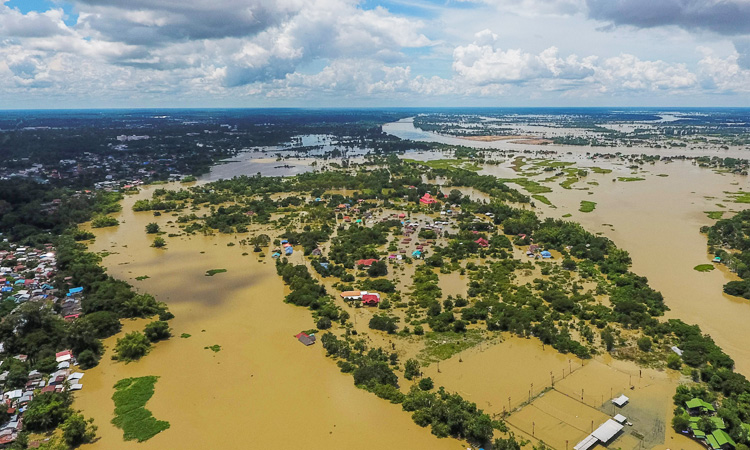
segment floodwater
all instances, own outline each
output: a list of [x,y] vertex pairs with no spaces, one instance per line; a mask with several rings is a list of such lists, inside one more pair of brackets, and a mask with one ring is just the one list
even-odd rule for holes
[[[249,249],[226,244],[239,239],[228,235],[167,238],[167,250],[153,249],[143,227],[157,221],[165,232],[177,232],[172,216],[130,211],[135,199],[150,197],[152,188],[144,188],[139,195],[125,199],[118,228],[93,230],[98,237],[91,250],[113,252],[103,260],[110,273],[165,301],[177,317],[171,321],[174,338],[157,344],[142,361],[126,365],[109,360],[115,337],[105,341],[108,350],[99,366],[86,372],[86,388],[76,395],[76,407],[95,419],[102,439],[87,447],[92,449],[237,447],[244,448],[304,447],[313,449],[464,448],[458,440],[436,438],[415,424],[400,408],[354,387],[350,376],[341,374],[332,360],[324,357],[322,346],[304,347],[293,338],[294,333],[314,327],[309,311],[282,303],[285,289],[270,260],[264,261]],[[700,325],[736,360],[739,371],[750,375],[750,350],[743,346],[750,336],[743,323],[750,312],[750,303],[722,295],[721,286],[733,275],[721,270],[700,274],[691,268],[707,261],[705,238],[698,233],[700,226],[712,223],[702,211],[718,210],[717,202],[733,207],[722,192],[747,187],[747,177],[718,174],[683,161],[646,167],[645,182],[611,182],[613,177],[631,175],[622,164],[596,161],[595,165],[616,170],[609,174],[591,174],[568,191],[551,182],[554,192],[545,194],[557,208],[539,205],[540,214],[558,218],[567,213],[590,230],[603,233],[632,255],[635,273],[649,277],[652,286],[664,294],[672,316]],[[450,391],[456,391],[494,416],[513,409],[508,421],[512,431],[526,439],[543,440],[558,449],[573,445],[589,432],[590,424],[610,415],[608,396],[624,392],[633,399],[630,410],[623,410],[643,438],[626,433],[614,444],[622,448],[644,447],[697,449],[699,444],[671,432],[671,397],[679,380],[674,372],[643,371],[643,379],[633,363],[597,359],[583,364],[535,341],[506,336],[504,342],[473,348],[440,363],[425,368],[425,374]],[[157,419],[170,421],[171,428],[142,444],[122,441],[122,431],[111,425],[113,384],[124,377],[159,375],[155,395],[146,406]],[[269,176],[275,165],[293,163],[256,159],[252,167],[231,163],[219,166],[204,181],[257,171]],[[444,295],[464,293],[464,276],[440,276]],[[597,201],[596,210],[587,214],[577,212],[580,200]],[[483,173],[510,174],[508,166],[488,166]],[[125,331],[142,328],[146,321],[127,321]],[[586,166],[584,152],[565,157]],[[229,271],[206,278],[205,270],[223,268]],[[489,143],[460,140],[460,144],[482,147]],[[555,378],[555,389],[538,396]],[[582,403],[574,400],[579,389],[585,389]],[[216,344],[222,346],[218,354],[204,348]],[[295,262],[302,262],[301,252],[295,252]],[[136,282],[135,277],[146,275],[151,278]],[[532,404],[521,407],[531,394]],[[294,174],[287,167],[279,175]],[[370,312],[358,310],[364,320]],[[596,180],[598,187],[585,184]]]
[[[382,125],[383,131],[403,139],[443,143],[453,145],[495,150],[544,152],[555,151],[562,153],[584,154],[591,153],[611,153],[620,152],[624,154],[640,154],[670,156],[678,156],[687,154],[689,156],[712,156],[748,158],[747,147],[731,146],[726,150],[720,149],[718,145],[707,145],[685,148],[653,148],[644,146],[622,147],[595,147],[551,144],[547,145],[538,145],[507,141],[488,141],[488,142],[469,140],[422,130],[413,126],[413,117]],[[576,129],[565,129],[564,134],[574,134]],[[535,127],[537,131],[541,131],[539,127]],[[549,132],[556,129],[543,130]]]
[[[720,173],[694,165],[688,161],[678,161],[644,166],[637,176],[646,180],[633,182],[612,182],[617,176],[635,176],[619,161],[587,160],[584,153],[596,151],[590,147],[558,146],[549,145],[535,149],[557,150],[563,160],[576,162],[581,167],[597,166],[614,170],[608,174],[589,173],[588,177],[573,185],[573,189],[563,189],[555,182],[547,184],[554,192],[544,194],[556,208],[538,204],[540,216],[560,217],[571,213],[571,220],[581,223],[589,231],[601,233],[629,252],[633,260],[632,271],[648,278],[652,287],[662,293],[670,310],[666,317],[700,325],[735,361],[737,370],[750,378],[750,327],[745,326],[750,317],[750,301],[722,294],[722,285],[738,278],[723,267],[703,274],[692,269],[697,265],[710,262],[711,257],[707,254],[706,237],[698,232],[702,226],[714,224],[713,220],[707,218],[705,211],[728,210],[725,216],[730,218],[732,210],[742,210],[743,206],[728,201],[725,191],[749,190],[750,184],[747,176]],[[383,126],[384,130],[400,137],[486,148],[516,149],[517,145],[468,141],[417,130],[409,119]],[[699,156],[704,154],[748,158],[748,152],[737,147],[728,151],[697,149],[676,151],[635,147],[629,148],[618,147],[601,150],[612,152]],[[487,166],[481,173],[507,176],[507,168],[500,166]],[[596,209],[590,213],[580,213],[578,209],[582,200],[597,202]],[[586,182],[597,182],[596,187]]]
[[[119,227],[93,230],[98,237],[90,250],[115,252],[103,259],[109,273],[166,302],[177,317],[171,321],[174,337],[155,345],[150,354],[137,363],[117,363],[109,360],[115,337],[106,340],[107,351],[99,366],[86,372],[86,387],[76,395],[75,407],[97,422],[100,439],[84,449],[168,449],[240,448],[379,449],[404,447],[438,449],[463,449],[459,440],[435,438],[428,430],[416,426],[402,409],[355,387],[350,376],[341,374],[333,361],[325,357],[321,344],[305,348],[293,335],[314,326],[309,311],[283,303],[285,289],[270,260],[263,263],[250,250],[228,245],[233,236],[167,238],[167,250],[152,249],[144,228],[147,223],[156,222],[169,232],[170,214],[154,217],[148,212],[134,213],[131,209],[134,200],[151,196],[151,188],[146,188],[137,196],[125,199]],[[122,431],[110,424],[114,407],[111,399],[114,383],[124,377],[159,375],[154,397],[145,405],[157,419],[169,421],[172,427],[143,443],[123,442]],[[127,321],[124,330],[141,329],[147,321]],[[205,270],[223,268],[229,271],[207,278]],[[216,353],[203,347],[219,344],[222,349]],[[151,278],[138,282],[133,278],[146,275]],[[181,339],[181,333],[192,335]]]
[[[704,211],[742,209],[741,205],[727,202],[724,191],[736,191],[741,188],[748,189],[748,180],[746,176],[715,173],[711,170],[703,169],[686,162],[675,162],[670,164],[660,163],[648,169],[653,173],[645,176],[645,181],[629,182],[613,182],[612,178],[619,174],[591,174],[585,180],[600,182],[589,191],[556,189],[551,193],[545,194],[557,208],[542,207],[543,214],[556,217],[569,213],[588,230],[601,233],[629,252],[633,260],[633,271],[648,278],[651,286],[662,293],[669,308],[667,318],[679,318],[688,323],[698,324],[707,333],[736,361],[736,370],[750,377],[750,349],[746,344],[750,338],[750,329],[745,325],[750,317],[750,301],[722,294],[722,285],[738,278],[722,266],[717,270],[701,274],[693,269],[696,265],[708,263],[712,256],[707,254],[706,237],[700,233],[700,227],[714,223]],[[596,209],[590,213],[578,212],[581,199],[597,202]],[[666,174],[666,177],[653,176],[657,173]],[[717,203],[727,206],[720,208]]]

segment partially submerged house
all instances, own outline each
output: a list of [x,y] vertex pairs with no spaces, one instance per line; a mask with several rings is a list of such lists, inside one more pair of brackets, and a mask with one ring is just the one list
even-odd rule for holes
[[313,345],[316,341],[315,335],[309,335],[303,332],[301,332],[294,336],[298,339],[298,340],[306,346],[308,346]]
[[425,193],[422,198],[420,198],[419,202],[426,205],[437,203],[437,200],[430,195],[429,193]]
[[362,295],[362,305],[367,306],[376,306],[379,304],[380,300],[380,294],[376,293],[368,293]]

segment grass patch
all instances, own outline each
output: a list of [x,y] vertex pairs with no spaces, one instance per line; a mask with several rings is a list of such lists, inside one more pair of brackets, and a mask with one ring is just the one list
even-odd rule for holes
[[562,216],[563,218],[567,218],[572,217],[572,214],[568,213]]
[[478,165],[466,160],[456,159],[442,159],[426,161],[422,161],[411,159],[405,159],[402,161],[422,165],[434,169],[449,169],[458,168],[466,170],[475,171],[481,170]]
[[592,212],[595,208],[597,203],[596,202],[588,201],[581,201],[579,211],[582,212],[587,213]]
[[658,174],[655,176],[662,177],[667,177],[670,175],[666,174],[660,173],[662,174]]
[[724,211],[704,211],[707,215],[709,219],[716,220],[717,220],[721,219],[724,213]]
[[565,189],[572,189],[572,187],[571,187],[574,183],[578,181],[578,178],[574,176],[566,178],[562,183],[561,181],[560,186],[564,188]]
[[213,344],[215,345],[204,347],[204,348],[212,351],[215,352],[215,353],[220,351],[221,350],[221,346],[217,344]]
[[138,281],[144,281],[142,280],[148,279],[151,277],[147,275],[142,275],[144,276],[139,276],[134,279]]
[[617,180],[623,182],[627,182],[644,181],[645,179],[646,178],[638,177],[618,177]]
[[416,357],[423,363],[428,364],[448,359],[457,353],[472,347],[485,340],[481,330],[470,330],[464,333],[448,332],[432,332],[426,333],[425,346]]
[[537,194],[533,194],[535,195],[530,196],[534,199],[546,205],[547,205],[551,206],[552,204],[549,199],[548,199],[543,195]]
[[607,174],[612,172],[612,170],[610,169],[606,169],[598,167],[593,167],[589,168],[593,173],[602,174]]
[[217,274],[227,272],[227,269],[210,269],[212,270],[207,270],[205,276],[213,276]]
[[736,203],[750,203],[750,193],[746,192],[738,191],[740,192],[726,192],[724,193],[728,194],[735,204]]
[[714,265],[710,264],[702,264],[695,266],[693,269],[699,272],[709,272],[715,269]]
[[154,395],[154,387],[158,377],[154,376],[146,376],[137,378],[127,378],[119,381],[114,385],[115,391],[112,397],[115,405],[114,416],[111,423],[124,431],[123,437],[126,441],[130,440],[145,441],[170,427],[169,422],[156,420],[150,411],[145,408],[146,403]]
[[533,160],[532,164],[536,167],[543,167],[562,168],[574,165],[574,162],[567,162],[552,160],[543,159],[539,160]]
[[522,187],[523,189],[532,194],[540,194],[552,192],[552,189],[546,186],[542,185],[535,181],[524,178],[501,179],[498,181],[505,183],[514,183]]
[[186,339],[191,337],[191,335],[187,333],[182,333],[180,337]]

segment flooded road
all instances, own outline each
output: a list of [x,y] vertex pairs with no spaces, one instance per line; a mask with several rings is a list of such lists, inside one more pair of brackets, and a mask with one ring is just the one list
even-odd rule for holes
[[[158,222],[165,231],[172,232],[169,213],[156,218],[149,212],[132,213],[131,206],[136,199],[150,197],[152,188],[145,188],[138,196],[125,198],[118,228],[93,230],[98,237],[90,250],[114,252],[103,260],[108,272],[167,303],[176,316],[171,322],[174,337],[154,345],[152,352],[139,362],[127,364],[110,361],[114,337],[104,342],[108,349],[99,366],[86,372],[86,388],[76,395],[75,407],[96,420],[100,440],[82,449],[169,449],[241,448],[378,449],[403,447],[456,450],[464,447],[454,439],[438,439],[412,422],[410,415],[394,405],[354,386],[350,376],[342,374],[332,360],[325,357],[321,344],[305,348],[293,335],[314,326],[309,311],[283,303],[284,287],[271,261],[261,263],[251,250],[227,246],[234,236],[168,238],[167,250],[153,249],[143,227],[150,222]],[[122,431],[110,424],[114,407],[111,397],[114,383],[124,377],[159,375],[154,397],[145,405],[157,419],[169,421],[172,427],[143,443],[123,442]],[[141,329],[147,321],[126,321],[125,330]],[[205,271],[222,267],[228,271],[208,278]],[[203,347],[221,345],[221,350],[216,353]],[[140,276],[150,276],[144,281],[133,279]],[[186,339],[179,336],[184,333],[192,335]]]

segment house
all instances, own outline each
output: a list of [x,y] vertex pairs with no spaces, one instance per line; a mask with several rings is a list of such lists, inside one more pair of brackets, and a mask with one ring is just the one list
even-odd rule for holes
[[372,259],[362,259],[357,261],[356,264],[358,266],[365,266],[369,267],[370,266],[374,263],[378,261],[378,259],[370,258]]
[[358,300],[362,298],[362,292],[360,291],[343,291],[340,295],[343,299],[350,300]]
[[351,222],[351,218],[348,216],[344,216],[343,219],[346,222]]
[[416,259],[417,259],[421,258],[422,254],[422,252],[418,250],[416,250],[412,252],[412,257]]
[[298,340],[306,346],[308,346],[313,345],[316,341],[316,339],[314,335],[309,335],[303,332],[301,332],[294,336],[298,339]]
[[542,251],[541,254],[542,258],[547,259],[548,259],[552,258],[552,254],[548,251],[544,250],[546,251]]
[[489,245],[488,241],[485,239],[481,237],[474,241],[474,242],[478,244],[481,247],[488,247]]
[[715,412],[715,409],[713,405],[699,398],[694,398],[686,402],[686,407],[688,411],[691,415],[703,413]]
[[56,353],[56,362],[60,363],[62,362],[71,360],[73,355],[71,350],[67,350],[60,352]]
[[423,197],[419,199],[419,202],[426,205],[437,203],[437,200],[430,195],[429,193],[425,193]]
[[292,255],[293,253],[293,248],[290,246],[289,246],[285,248],[285,254],[288,255]]
[[377,305],[380,301],[380,295],[377,293],[368,293],[363,295],[362,296],[362,305],[369,306],[373,306]]
[[318,256],[322,255],[322,252],[320,248],[315,248],[311,253],[312,256]]

